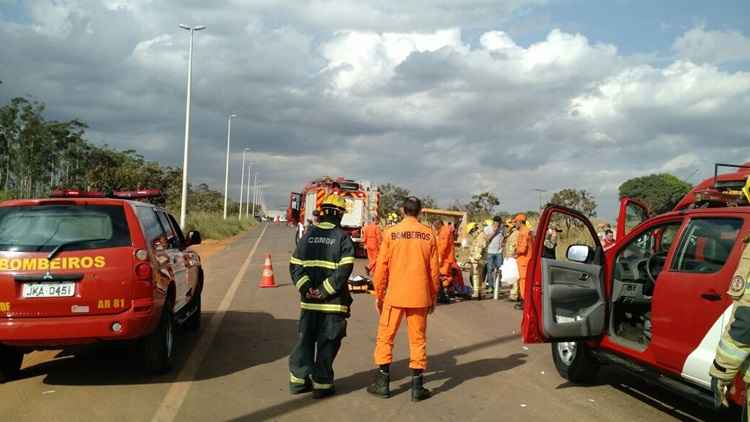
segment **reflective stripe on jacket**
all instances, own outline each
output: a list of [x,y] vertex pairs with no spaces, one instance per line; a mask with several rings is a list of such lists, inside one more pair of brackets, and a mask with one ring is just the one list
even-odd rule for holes
[[[352,301],[348,286],[348,281],[354,265],[354,245],[349,235],[339,227],[329,222],[322,222],[311,227],[299,242],[293,255],[290,260],[290,272],[293,282],[300,293],[302,309],[324,312],[349,314],[349,307]],[[320,290],[323,296],[321,299],[309,299],[305,297],[311,287]]]

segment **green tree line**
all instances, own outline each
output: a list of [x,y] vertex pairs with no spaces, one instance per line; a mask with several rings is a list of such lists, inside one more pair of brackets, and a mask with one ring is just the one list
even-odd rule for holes
[[[45,106],[42,102],[19,97],[0,107],[0,199],[16,199],[46,197],[53,190],[61,188],[94,191],[133,190],[145,188],[159,189],[165,194],[167,207],[174,212],[179,212],[182,177],[181,167],[164,166],[156,162],[147,160],[135,150],[118,150],[105,145],[99,147],[85,138],[86,123],[77,119],[66,121],[47,120],[44,116]],[[207,184],[201,184],[196,187],[189,185],[188,212],[195,211],[214,213],[223,212],[223,193],[212,190]],[[230,201],[230,210],[237,214],[238,203]]]

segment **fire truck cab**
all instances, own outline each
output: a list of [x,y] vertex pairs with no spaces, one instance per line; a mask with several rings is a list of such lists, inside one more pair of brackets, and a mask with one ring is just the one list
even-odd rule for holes
[[[569,228],[559,247],[556,259],[543,257],[543,242],[536,242],[528,269],[522,330],[524,343],[550,343],[554,363],[560,375],[571,382],[591,382],[601,364],[614,364],[648,381],[656,383],[704,404],[712,404],[709,370],[721,335],[731,316],[732,301],[726,293],[745,246],[750,238],[750,205],[705,208],[683,207],[679,210],[626,224],[626,216],[636,216],[638,206],[632,210],[621,209],[618,227],[626,230],[611,248],[604,250],[591,222],[579,212],[565,207],[550,205],[542,213],[536,235],[540,239],[552,223]],[[744,403],[745,386],[738,377],[730,398],[737,404]],[[622,207],[632,206],[633,202],[623,201]]]

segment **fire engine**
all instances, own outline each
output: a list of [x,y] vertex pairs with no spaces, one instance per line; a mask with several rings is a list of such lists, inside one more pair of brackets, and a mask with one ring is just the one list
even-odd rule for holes
[[365,181],[357,181],[340,177],[336,178],[325,177],[311,181],[305,186],[301,193],[294,192],[290,194],[289,206],[287,210],[287,219],[291,224],[296,225],[301,222],[306,226],[310,221],[314,221],[314,211],[319,210],[320,206],[327,195],[333,193],[339,194],[346,200],[347,208],[341,223],[342,228],[349,233],[356,245],[358,256],[364,256],[364,248],[362,242],[362,228],[373,217],[377,217],[380,198],[380,193],[376,185]]
[[135,342],[145,367],[152,372],[166,372],[174,362],[176,326],[181,325],[196,331],[200,324],[203,274],[200,257],[188,247],[202,243],[199,232],[183,233],[176,220],[164,209],[147,202],[162,198],[158,190],[122,191],[107,193],[60,189],[46,199],[13,200],[0,203],[0,382],[8,381],[18,374],[25,354],[34,350],[57,349],[69,346],[102,342]]
[[[525,343],[550,343],[553,361],[560,375],[571,382],[591,382],[601,365],[617,365],[649,382],[653,382],[708,406],[713,406],[709,373],[721,335],[731,317],[732,302],[726,293],[746,243],[750,238],[750,163],[738,166],[736,172],[719,176],[718,169],[727,165],[717,164],[714,176],[695,187],[671,212],[649,217],[640,203],[625,199],[621,203],[618,225],[624,232],[613,247],[604,251],[590,221],[578,211],[550,204],[543,211],[535,238],[541,238],[551,224],[565,223],[577,230],[574,242],[568,246],[565,254],[554,259],[543,257],[543,242],[535,242],[527,276],[522,332]],[[745,386],[738,377],[731,393],[732,402],[744,404]]]

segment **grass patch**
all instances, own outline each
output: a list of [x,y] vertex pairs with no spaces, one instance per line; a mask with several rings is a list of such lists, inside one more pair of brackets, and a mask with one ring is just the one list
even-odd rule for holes
[[221,240],[238,234],[248,230],[256,224],[255,219],[247,219],[239,220],[236,215],[232,216],[228,216],[225,221],[222,214],[204,213],[192,213],[187,216],[186,228],[185,232],[192,231],[199,231],[203,239],[208,239]]

